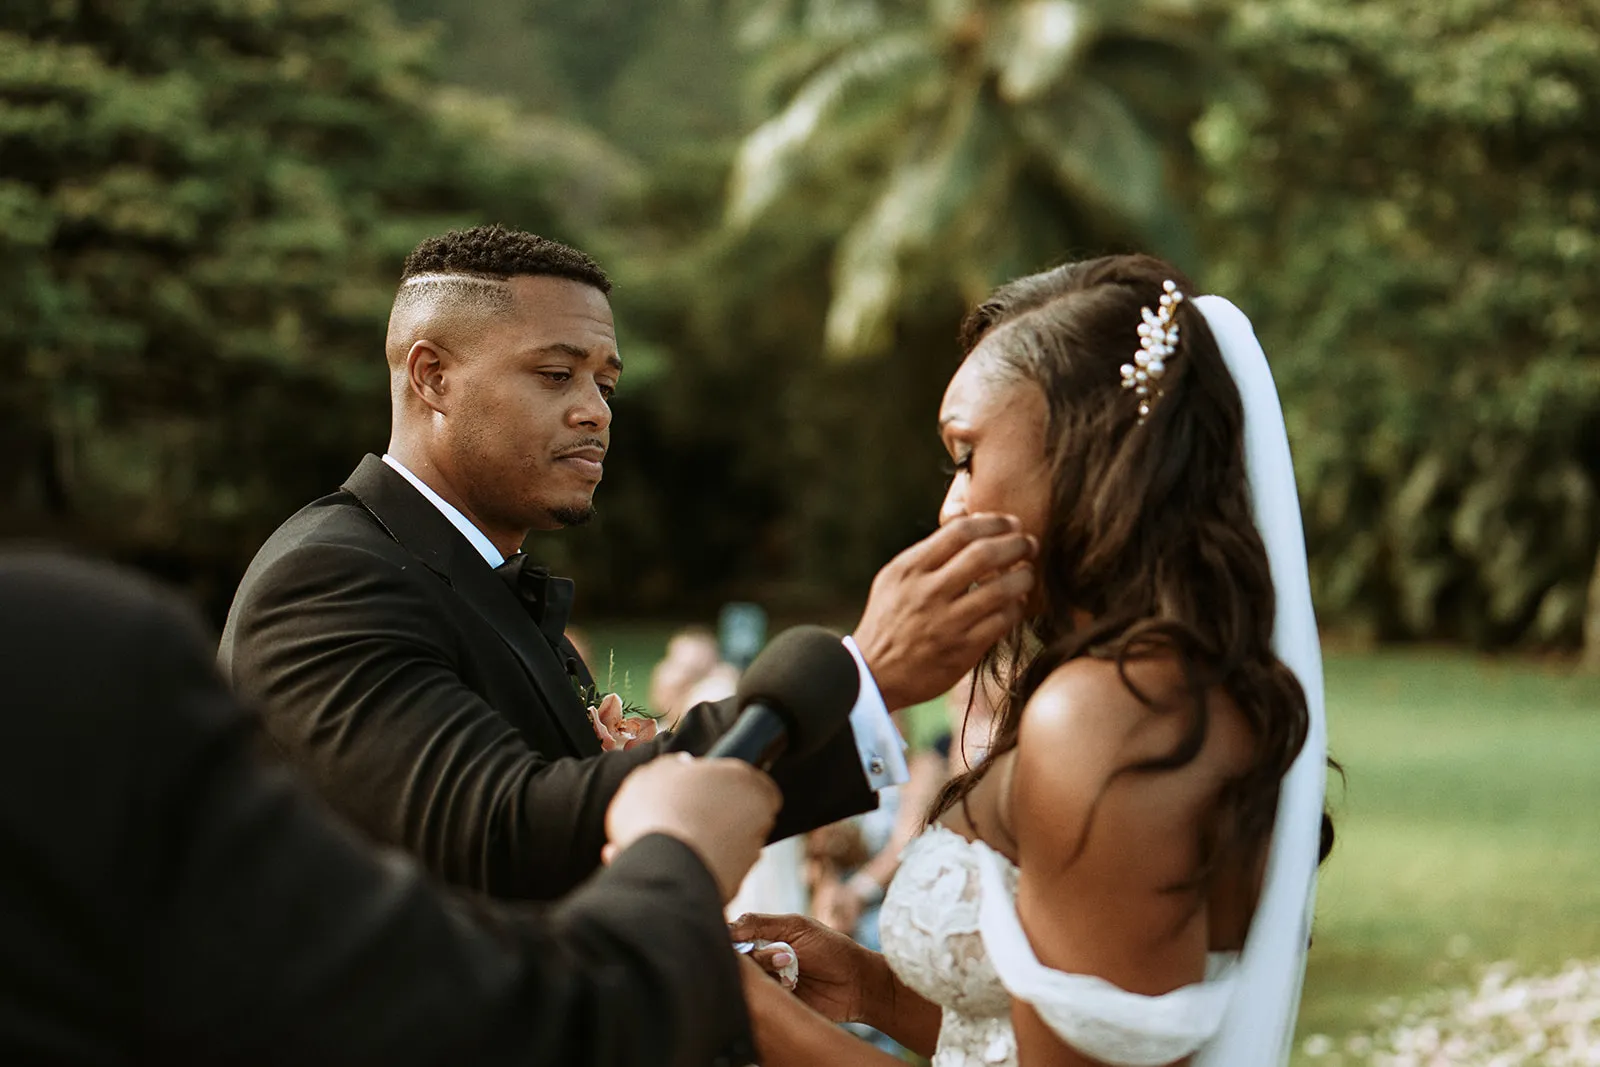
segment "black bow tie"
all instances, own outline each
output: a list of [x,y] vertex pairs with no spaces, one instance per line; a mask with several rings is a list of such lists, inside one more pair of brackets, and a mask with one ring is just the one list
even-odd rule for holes
[[518,551],[495,568],[495,572],[515,593],[532,619],[552,646],[559,646],[569,617],[574,595],[574,583],[569,579],[550,575],[548,569],[535,563],[524,553]]

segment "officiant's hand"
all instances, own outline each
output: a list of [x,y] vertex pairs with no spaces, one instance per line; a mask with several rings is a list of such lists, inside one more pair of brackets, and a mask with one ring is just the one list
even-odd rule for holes
[[624,779],[607,810],[605,824],[608,840],[601,857],[607,863],[636,840],[653,833],[667,834],[684,842],[699,855],[718,885],[724,903],[730,901],[759,856],[782,804],[782,792],[769,776],[749,764],[735,759],[696,759],[681,753],[660,757],[637,768]]
[[1020,622],[1034,582],[1035,539],[1022,533],[1019,520],[1007,515],[986,514],[962,517],[946,523],[934,534],[897,555],[874,579],[863,616],[853,636],[890,711],[928,701],[948,692],[991,646]]

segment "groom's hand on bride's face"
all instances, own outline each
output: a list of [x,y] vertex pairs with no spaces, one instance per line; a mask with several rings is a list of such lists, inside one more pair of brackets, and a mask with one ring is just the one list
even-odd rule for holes
[[898,555],[877,574],[854,638],[889,709],[896,710],[936,698],[949,690],[979,659],[983,653],[1021,621],[1034,581],[1033,563],[1038,545],[1013,516],[976,514],[949,521],[934,534]]

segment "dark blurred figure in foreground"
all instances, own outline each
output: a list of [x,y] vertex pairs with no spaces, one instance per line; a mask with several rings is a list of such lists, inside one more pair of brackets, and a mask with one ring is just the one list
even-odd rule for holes
[[[0,1063],[71,1065],[169,1064],[420,1065],[713,1065],[751,1060],[748,1021],[721,911],[770,830],[781,796],[771,780],[741,763],[670,758],[653,762],[625,781],[607,816],[609,866],[562,902],[539,911],[478,910],[436,891],[408,858],[368,852],[291,780],[253,760],[255,720],[239,709],[214,672],[209,643],[188,613],[126,573],[45,555],[0,554],[0,1019]],[[655,1005],[647,1022],[627,1015],[639,1003]]]

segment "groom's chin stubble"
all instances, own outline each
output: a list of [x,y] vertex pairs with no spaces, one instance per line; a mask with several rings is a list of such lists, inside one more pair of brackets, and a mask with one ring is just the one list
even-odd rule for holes
[[560,508],[551,512],[551,518],[561,527],[579,526],[587,524],[595,518],[598,510],[591,504],[583,507]]

